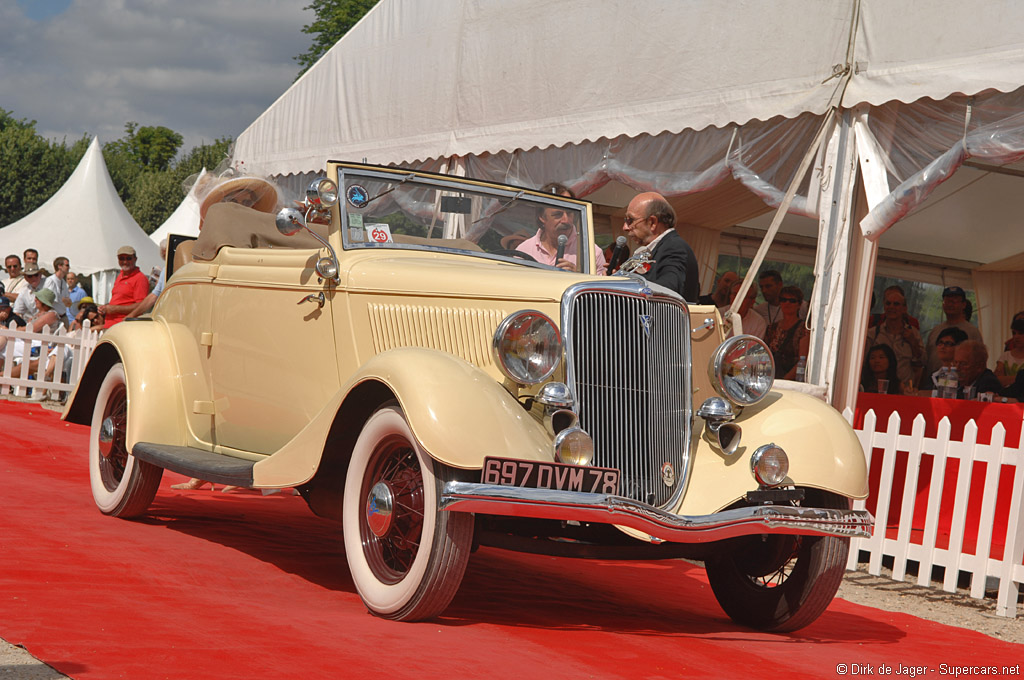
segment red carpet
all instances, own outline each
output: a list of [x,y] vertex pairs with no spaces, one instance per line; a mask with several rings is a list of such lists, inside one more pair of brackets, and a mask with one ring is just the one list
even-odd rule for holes
[[836,678],[836,664],[930,665],[937,676],[939,664],[984,666],[1022,663],[1024,648],[975,633],[837,600],[815,624],[794,635],[766,635],[732,625],[717,606],[701,569],[684,562],[612,562],[557,559],[483,548],[472,557],[464,585],[443,619],[408,625],[380,620],[366,613],[349,579],[337,526],[313,516],[299,497],[172,491],[166,487],[182,478],[167,473],[148,520],[133,522],[107,518],[95,510],[89,491],[85,429],[61,422],[57,414],[34,406],[0,400],[3,525],[0,531],[0,636],[74,678],[138,678],[367,677],[370,673],[389,678],[601,678],[762,677],[772,669],[784,669],[786,678]]

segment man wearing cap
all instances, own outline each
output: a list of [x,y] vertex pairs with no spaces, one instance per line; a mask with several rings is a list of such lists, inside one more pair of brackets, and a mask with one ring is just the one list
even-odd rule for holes
[[37,310],[35,293],[43,288],[43,280],[40,269],[35,264],[30,264],[24,268],[24,277],[26,285],[22,287],[18,297],[13,306],[13,312],[27,321],[31,321],[37,315]]
[[937,325],[930,330],[926,344],[928,355],[924,375],[930,375],[940,368],[942,362],[937,353],[937,344],[939,333],[948,328],[955,327],[964,331],[967,335],[969,340],[982,342],[982,337],[978,328],[969,321],[972,314],[972,308],[963,289],[957,286],[946,287],[942,294],[942,308],[947,320]]
[[0,296],[0,327],[9,328],[10,323],[13,321],[18,329],[26,326],[26,322],[19,316],[13,313],[12,307],[10,302],[6,297]]
[[101,305],[99,309],[105,316],[104,328],[108,328],[124,319],[149,293],[149,279],[136,265],[137,258],[135,249],[130,246],[123,246],[117,252],[120,271],[113,285],[110,302],[105,305]]

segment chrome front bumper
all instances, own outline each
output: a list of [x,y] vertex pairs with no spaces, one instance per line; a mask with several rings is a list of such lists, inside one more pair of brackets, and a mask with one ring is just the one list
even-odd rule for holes
[[442,510],[521,517],[611,524],[630,527],[648,534],[655,539],[683,543],[711,542],[740,536],[766,534],[791,534],[848,537],[870,537],[874,519],[868,511],[773,505],[738,508],[707,515],[688,516],[676,515],[631,499],[613,495],[502,486],[465,482],[449,482],[444,485],[440,505]]

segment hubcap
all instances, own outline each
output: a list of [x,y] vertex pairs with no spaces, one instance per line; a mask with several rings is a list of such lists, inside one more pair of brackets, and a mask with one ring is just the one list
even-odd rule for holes
[[99,445],[99,451],[104,458],[109,458],[113,447],[115,432],[115,426],[113,418],[108,416],[102,421],[98,437]]
[[384,537],[392,526],[394,503],[394,495],[389,485],[383,481],[379,481],[372,487],[368,496],[366,507],[366,516],[368,525],[373,534],[378,537]]
[[361,496],[366,499],[364,513],[360,521],[364,554],[368,565],[376,578],[383,584],[395,584],[404,579],[412,565],[420,548],[425,510],[423,479],[414,449],[402,437],[391,437],[380,443],[368,463]]

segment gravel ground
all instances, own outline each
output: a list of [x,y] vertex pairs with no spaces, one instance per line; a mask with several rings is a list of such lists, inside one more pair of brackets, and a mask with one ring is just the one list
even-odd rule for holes
[[[852,602],[885,610],[905,613],[947,625],[974,630],[995,638],[1024,645],[1024,618],[1011,619],[995,615],[994,592],[983,600],[973,600],[962,588],[955,593],[947,593],[938,588],[923,588],[914,583],[892,581],[885,572],[880,576],[873,576],[863,571],[848,572],[837,596]],[[54,680],[68,677],[34,658],[22,648],[0,640],[0,680],[7,678],[22,680]]]
[[941,589],[941,584],[934,584],[930,589],[916,585],[916,576],[901,582],[891,580],[889,571],[883,568],[881,576],[873,576],[862,570],[848,572],[836,596],[852,602],[889,611],[901,612],[947,625],[974,630],[995,638],[1024,645],[1024,621],[1018,604],[1018,617],[1013,619],[996,615],[996,591],[988,591],[985,599],[977,600],[969,597],[968,590],[961,588],[955,593],[947,593]]

